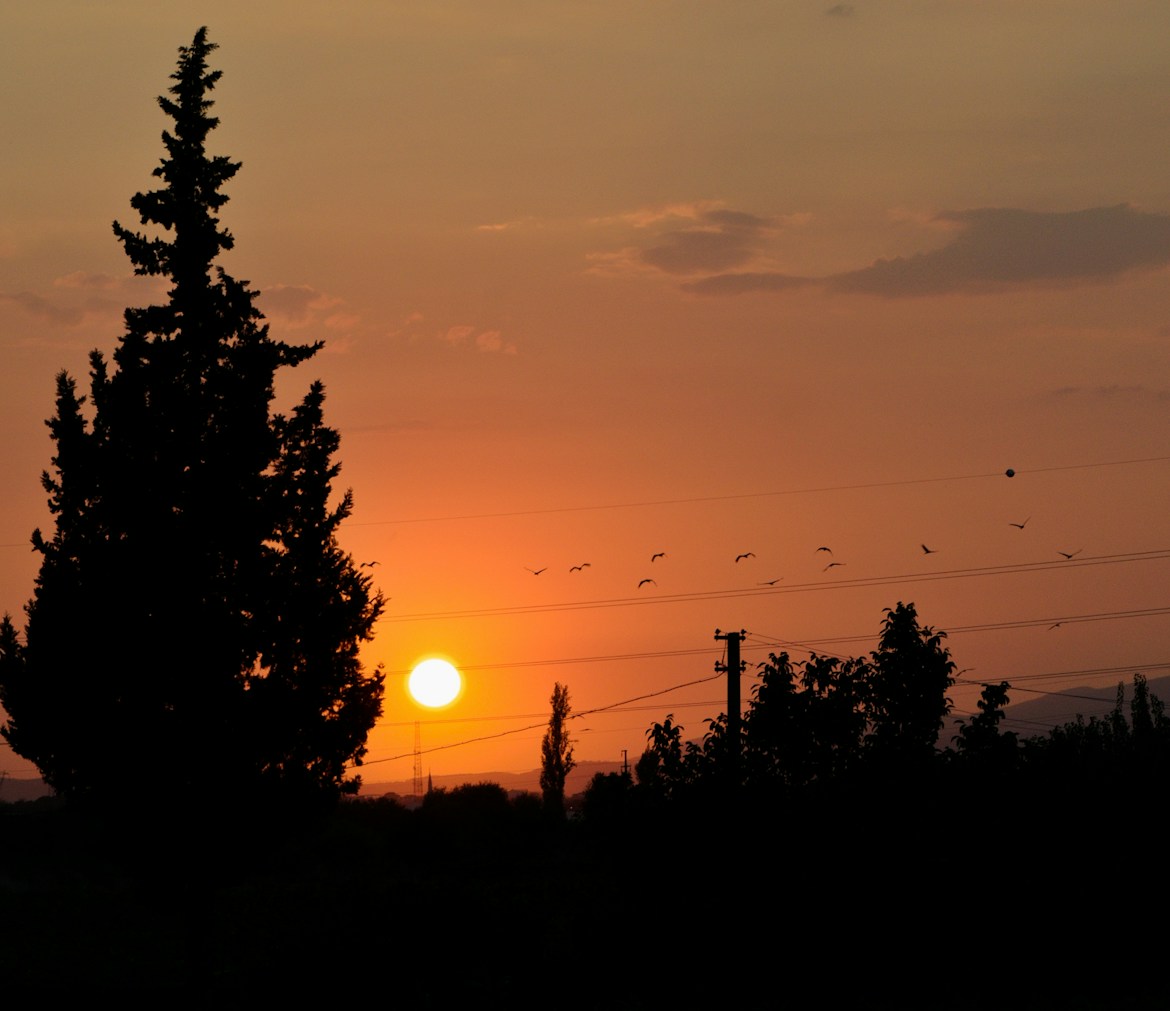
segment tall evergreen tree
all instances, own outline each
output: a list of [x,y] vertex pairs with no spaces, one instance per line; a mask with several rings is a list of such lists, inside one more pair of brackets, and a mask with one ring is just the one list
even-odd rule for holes
[[383,608],[383,599],[337,544],[336,531],[353,506],[349,492],[330,506],[338,437],[323,421],[319,383],[288,417],[272,413],[275,373],[310,358],[322,345],[293,346],[271,338],[250,289],[214,263],[234,242],[216,216],[228,198],[221,190],[241,165],[206,151],[207,136],[217,124],[209,95],[222,74],[206,67],[213,45],[202,28],[180,53],[172,87],[158,102],[174,126],[162,134],[166,155],[153,173],[162,185],[130,200],[150,235],[113,224],[136,273],[170,280],[166,303],[125,310],[125,330],[109,366],[99,351],[92,353],[90,405],[67,374],[58,375],[56,415],[48,422],[57,451],[43,480],[56,526],[52,536],[32,535],[42,559],[21,645],[7,628],[0,663],[0,700],[10,716],[2,734],[62,794],[109,796],[128,790],[180,790],[203,796],[256,792],[262,785],[328,795],[346,787],[346,764],[361,761],[365,737],[381,710],[382,674],[365,671],[357,655]]

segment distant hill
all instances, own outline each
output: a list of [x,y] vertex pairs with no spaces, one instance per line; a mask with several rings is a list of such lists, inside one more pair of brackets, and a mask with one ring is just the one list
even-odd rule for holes
[[[1046,734],[1052,727],[1075,721],[1079,714],[1086,719],[1103,716],[1112,710],[1116,700],[1116,682],[1110,687],[1081,687],[1069,689],[1057,694],[1036,697],[1014,688],[1008,695],[1014,700],[1006,709],[1002,729],[1013,731],[1023,737]],[[1150,691],[1170,707],[1170,675],[1147,680]],[[1126,688],[1126,707],[1132,695],[1132,674],[1117,680],[1124,681]]]
[[0,802],[10,803],[33,800],[52,795],[52,790],[39,778],[16,778],[5,776],[0,781]]
[[[450,789],[460,785],[486,782],[497,783],[509,792],[519,791],[540,793],[540,769],[524,772],[494,772],[454,774],[432,777],[433,787]],[[583,792],[595,774],[621,771],[621,762],[580,762],[567,777],[565,793],[569,796]],[[364,775],[360,795],[372,797],[392,793],[402,796],[413,795],[413,780],[383,781],[368,781]]]

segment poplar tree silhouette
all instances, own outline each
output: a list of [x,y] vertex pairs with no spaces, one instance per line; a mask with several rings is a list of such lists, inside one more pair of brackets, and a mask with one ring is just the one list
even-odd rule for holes
[[206,66],[214,46],[202,27],[180,52],[172,87],[158,102],[174,125],[161,136],[167,153],[153,173],[162,185],[130,199],[149,235],[113,224],[137,275],[159,275],[171,281],[166,303],[125,310],[125,330],[109,366],[100,352],[90,354],[90,404],[65,371],[57,377],[56,413],[49,423],[56,453],[42,480],[56,525],[51,539],[34,530],[33,546],[42,556],[22,643],[7,615],[0,626],[0,700],[9,715],[1,733],[60,794],[107,799],[165,791],[195,799],[281,795],[328,797],[357,786],[346,778],[347,765],[361,762],[366,735],[381,711],[382,673],[364,670],[357,651],[371,633],[385,601],[337,543],[336,530],[353,508],[349,491],[330,505],[339,435],[324,423],[319,382],[288,416],[271,412],[276,372],[310,358],[322,345],[293,346],[273,339],[255,303],[257,293],[213,262],[235,243],[216,215],[229,198],[221,191],[241,164],[206,152],[207,135],[217,124],[209,95],[222,74]]
[[542,741],[542,762],[540,779],[543,801],[547,810],[555,814],[564,814],[564,793],[566,778],[576,764],[573,755],[573,747],[566,726],[571,710],[568,688],[556,682],[551,698],[551,712],[548,727]]

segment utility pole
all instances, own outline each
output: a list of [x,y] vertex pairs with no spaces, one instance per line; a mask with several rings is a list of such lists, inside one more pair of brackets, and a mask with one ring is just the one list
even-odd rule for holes
[[716,628],[714,639],[727,642],[727,661],[725,665],[717,663],[715,667],[716,671],[727,671],[727,703],[729,758],[729,775],[733,782],[738,782],[740,761],[740,728],[741,718],[740,679],[743,665],[740,659],[740,644],[746,637],[745,631],[723,633]]

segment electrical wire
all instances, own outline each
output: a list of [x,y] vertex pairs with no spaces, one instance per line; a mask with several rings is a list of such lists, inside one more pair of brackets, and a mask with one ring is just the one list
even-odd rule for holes
[[571,611],[577,610],[728,599],[801,592],[864,588],[868,587],[1059,570],[1147,561],[1164,561],[1170,559],[1170,547],[1108,555],[968,568],[929,573],[913,573],[812,582],[782,587],[751,588],[693,592],[632,598],[616,598],[586,601],[412,613],[382,617],[382,621],[396,623],[413,621],[479,618]]
[[[621,509],[640,508],[811,494],[842,491],[850,491],[995,478],[1003,478],[1003,471],[875,482],[835,485],[711,496],[701,496],[653,500],[480,513],[363,521],[347,521],[343,526],[374,526],[459,521]],[[1101,468],[1170,461],[1170,455],[1134,459],[1042,467],[1014,471],[1015,475]]]
[[[363,759],[362,766],[404,759],[417,754],[426,754],[436,751],[447,750],[467,745],[496,739],[546,727],[547,721],[493,734],[450,743],[388,757],[375,759]],[[711,676],[679,684],[657,691],[607,705],[571,714],[569,719],[576,719],[601,712],[609,711],[636,701],[656,697],[722,677],[722,672]]]

